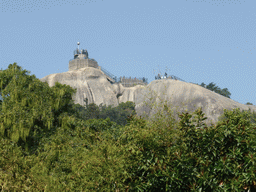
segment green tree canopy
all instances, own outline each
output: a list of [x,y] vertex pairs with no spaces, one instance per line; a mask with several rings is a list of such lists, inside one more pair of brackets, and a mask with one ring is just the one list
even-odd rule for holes
[[79,115],[78,115],[80,119],[86,120],[91,119],[103,119],[110,118],[111,121],[115,122],[119,125],[126,125],[127,123],[127,119],[131,114],[136,115],[135,107],[135,103],[134,103],[130,101],[126,101],[128,102],[123,103],[125,102],[120,103],[117,107],[108,106],[100,104],[98,107],[95,103],[91,103],[86,105],[88,107],[84,107],[78,104],[77,104],[74,106]]
[[66,106],[72,99],[72,95],[77,91],[68,86],[57,83],[51,89],[46,82],[42,82],[33,75],[29,75],[30,72],[23,69],[15,63],[9,65],[7,70],[3,70],[0,74],[0,91],[2,94],[3,100],[1,108],[0,121],[0,135],[10,139],[15,142],[22,142],[26,143],[26,150],[28,146],[27,139],[36,141],[36,135],[42,132],[48,131],[57,126],[61,120],[57,118],[63,111]]
[[228,98],[230,98],[231,94],[228,90],[227,88],[222,89],[217,86],[212,82],[207,85],[204,83],[202,83],[199,85],[205,88],[215,92]]

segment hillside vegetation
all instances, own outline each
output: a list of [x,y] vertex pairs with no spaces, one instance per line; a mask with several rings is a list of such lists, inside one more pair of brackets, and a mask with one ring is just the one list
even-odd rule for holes
[[[208,127],[203,123],[206,118],[199,107],[193,114],[183,113],[179,115],[180,120],[176,122],[172,116],[164,117],[162,112],[157,113],[156,117],[148,121],[137,116],[132,102],[122,103],[116,107],[97,106],[93,104],[88,104],[84,107],[73,102],[72,97],[76,90],[67,85],[57,83],[52,87],[42,82],[33,75],[14,63],[0,73],[0,92],[2,96],[0,103],[0,183],[1,191],[113,191],[118,192],[127,191],[242,191],[246,189],[255,190],[256,182],[256,133],[256,114],[249,111],[242,111],[235,109],[231,111],[226,110],[216,125]],[[164,105],[163,110],[169,111],[168,106]]]

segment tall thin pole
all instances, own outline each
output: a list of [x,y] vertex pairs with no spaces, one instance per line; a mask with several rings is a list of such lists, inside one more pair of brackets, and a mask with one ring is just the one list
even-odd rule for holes
[[79,53],[79,48],[80,42],[77,43],[78,47],[78,51]]

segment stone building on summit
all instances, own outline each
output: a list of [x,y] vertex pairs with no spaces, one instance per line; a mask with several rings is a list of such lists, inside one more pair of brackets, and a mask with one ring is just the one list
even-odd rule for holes
[[148,85],[147,78],[133,78],[129,77],[129,78],[124,77],[124,76],[117,79],[117,77],[113,75],[105,69],[98,65],[97,61],[92,58],[89,58],[88,50],[84,49],[79,50],[79,46],[80,44],[79,42],[77,43],[78,47],[74,52],[74,59],[71,59],[69,62],[69,71],[77,70],[81,68],[90,67],[96,68],[102,71],[106,76],[106,77],[110,83],[114,84],[115,83],[120,83],[125,87],[132,87],[136,85]]
[[69,71],[74,70],[75,70],[86,67],[92,67],[100,69],[100,67],[98,65],[97,61],[93,60],[95,59],[90,59],[88,55],[88,51],[83,49],[79,50],[79,44],[80,44],[79,42],[77,43],[78,47],[74,52],[74,59],[70,60],[69,63]]

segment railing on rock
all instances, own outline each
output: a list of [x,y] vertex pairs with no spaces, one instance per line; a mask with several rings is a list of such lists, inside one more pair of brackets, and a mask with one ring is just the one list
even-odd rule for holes
[[157,75],[159,76],[155,76],[155,78],[156,80],[161,79],[170,79],[179,80],[185,82],[187,81],[183,80],[176,76],[172,75],[167,76],[163,76]]
[[136,85],[147,85],[148,83],[148,79],[144,77],[140,78],[137,77],[133,78],[129,77],[129,78],[123,76],[123,77],[118,78],[118,80],[116,79],[115,78],[116,82],[120,82],[124,87],[132,87]]
[[116,80],[114,80],[115,76],[102,67],[101,68],[101,69],[106,75],[115,81]]
[[173,75],[169,76],[167,76],[173,79],[178,80],[185,82],[187,81],[180,79],[180,78]]

